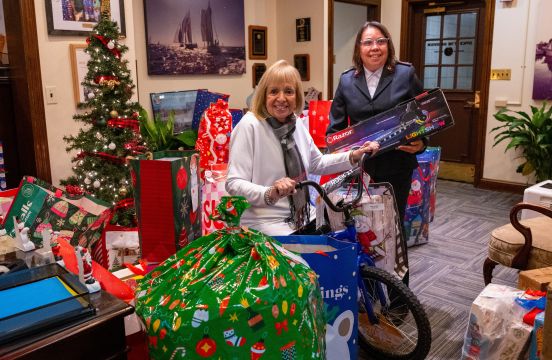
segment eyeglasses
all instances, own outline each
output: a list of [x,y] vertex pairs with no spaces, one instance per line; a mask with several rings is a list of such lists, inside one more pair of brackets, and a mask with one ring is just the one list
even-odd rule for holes
[[360,41],[360,44],[367,47],[371,47],[375,44],[379,47],[383,46],[387,44],[388,44],[389,40],[390,39],[386,38],[381,37],[383,38],[371,39],[371,38]]

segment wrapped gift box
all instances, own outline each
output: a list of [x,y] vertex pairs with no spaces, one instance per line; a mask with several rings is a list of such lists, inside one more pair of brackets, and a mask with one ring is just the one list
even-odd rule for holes
[[531,341],[529,353],[529,360],[540,360],[544,359],[542,356],[542,348],[544,340],[544,328],[543,330],[544,322],[544,311],[535,317],[534,328],[531,337]]
[[542,359],[546,360],[548,359],[552,359],[552,341],[549,340],[552,339],[552,285],[549,285],[547,291],[547,300],[545,312],[545,316],[543,328],[543,339],[548,339],[548,341],[543,341]]
[[542,268],[530,270],[522,271],[519,274],[518,284],[518,288],[522,290],[530,289],[537,290],[546,291],[548,284],[552,282],[552,267],[545,267],[547,268]]
[[329,152],[344,152],[360,146],[367,141],[376,141],[380,143],[380,153],[393,149],[399,145],[407,143],[422,137],[437,133],[453,125],[454,121],[444,95],[440,89],[433,89],[395,107],[336,133],[330,135],[325,138]]

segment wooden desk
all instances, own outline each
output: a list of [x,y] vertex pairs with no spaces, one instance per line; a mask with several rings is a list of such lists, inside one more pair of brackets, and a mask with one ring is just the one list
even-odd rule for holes
[[35,359],[39,360],[50,359],[64,360],[69,359],[89,360],[112,359],[126,359],[127,348],[125,342],[124,316],[134,313],[133,307],[102,290],[102,291],[90,295],[91,304],[96,308],[96,314],[25,338],[3,345],[0,349],[0,359]]

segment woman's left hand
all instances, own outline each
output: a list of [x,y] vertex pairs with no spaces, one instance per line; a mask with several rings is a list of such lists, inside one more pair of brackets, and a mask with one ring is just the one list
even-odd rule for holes
[[415,140],[407,144],[398,146],[397,149],[409,153],[414,154],[420,152],[424,147],[424,142],[421,140]]

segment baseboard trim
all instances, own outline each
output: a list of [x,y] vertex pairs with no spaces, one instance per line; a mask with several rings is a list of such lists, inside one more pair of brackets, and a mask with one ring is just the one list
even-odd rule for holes
[[506,192],[521,194],[523,194],[525,189],[532,184],[523,184],[511,182],[488,179],[483,178],[477,183],[476,187],[490,190]]

